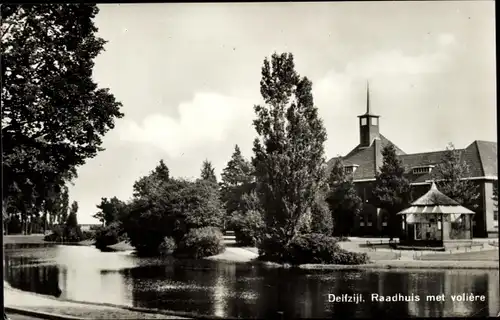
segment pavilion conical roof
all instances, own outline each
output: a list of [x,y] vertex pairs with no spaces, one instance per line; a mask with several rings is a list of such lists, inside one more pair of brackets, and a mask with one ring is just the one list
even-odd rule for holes
[[427,213],[442,214],[475,214],[474,212],[462,206],[456,201],[447,196],[438,190],[434,182],[433,181],[430,190],[425,194],[411,204],[411,206],[400,212],[397,214],[423,214]]
[[456,201],[447,196],[437,189],[435,182],[432,183],[430,190],[425,194],[412,203],[411,206],[437,206],[441,205],[452,206],[460,206],[460,204]]

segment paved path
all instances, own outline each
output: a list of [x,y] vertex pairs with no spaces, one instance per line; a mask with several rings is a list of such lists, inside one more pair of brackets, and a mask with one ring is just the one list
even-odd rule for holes
[[[398,260],[410,261],[420,256],[425,255],[449,253],[450,249],[445,252],[441,251],[421,250],[417,251],[409,250],[399,250],[385,247],[373,247],[373,248],[361,246],[359,245],[365,245],[368,241],[374,244],[380,243],[381,240],[386,243],[390,240],[387,238],[354,238],[350,238],[351,241],[339,242],[339,246],[344,249],[352,252],[367,253],[376,257],[376,253],[380,253],[393,254],[398,257]],[[498,250],[498,246],[492,246],[488,243],[492,239],[474,239],[474,242],[481,242],[484,246],[473,246],[470,248],[456,248],[452,249],[453,254],[454,253],[476,252],[490,250]]]

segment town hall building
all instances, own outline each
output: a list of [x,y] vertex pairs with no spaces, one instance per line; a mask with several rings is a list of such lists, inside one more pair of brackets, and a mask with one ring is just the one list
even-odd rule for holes
[[[341,158],[347,173],[352,174],[353,181],[359,195],[363,201],[363,209],[361,213],[355,220],[352,236],[388,236],[388,220],[384,212],[373,205],[372,192],[376,173],[382,165],[382,149],[389,144],[394,145],[397,155],[405,169],[405,174],[412,187],[412,194],[415,199],[426,193],[431,185],[433,167],[441,162],[446,150],[441,151],[407,154],[388,139],[380,133],[380,116],[373,113],[370,108],[370,93],[368,87],[366,113],[359,116],[359,128],[360,140],[358,145],[346,155]],[[463,149],[457,149],[461,154],[461,160],[468,164],[470,176],[465,178],[473,181],[477,187],[480,194],[472,223],[474,237],[498,237],[498,210],[493,199],[493,184],[498,180],[497,167],[497,143],[493,142],[476,140]],[[332,158],[328,163],[328,168],[332,167],[337,158]]]

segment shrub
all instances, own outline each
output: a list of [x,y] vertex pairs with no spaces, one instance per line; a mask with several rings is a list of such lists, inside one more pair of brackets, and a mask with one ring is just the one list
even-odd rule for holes
[[44,239],[45,241],[56,242],[77,242],[82,241],[88,239],[84,233],[81,230],[79,226],[73,227],[66,225],[57,225],[53,227],[51,234],[45,236]]
[[179,256],[197,259],[218,254],[223,252],[225,248],[223,241],[223,234],[218,228],[212,227],[202,227],[204,228],[191,229],[184,237],[179,244],[175,253],[175,254]]
[[259,253],[259,260],[261,260],[279,263],[289,261],[289,255],[286,249],[284,249],[284,244],[278,235],[271,233],[264,233],[258,247]]
[[88,240],[95,239],[95,231],[93,230],[89,231],[82,231],[82,241],[84,240]]
[[260,240],[262,235],[262,231],[265,226],[262,215],[259,211],[253,210],[245,212],[235,212],[231,219],[231,224],[233,227],[235,233],[236,243],[241,246],[257,246]]
[[103,249],[111,245],[113,245],[123,240],[124,240],[124,234],[122,228],[118,222],[114,222],[107,226],[102,226],[95,231],[95,246],[99,249]]
[[348,265],[356,265],[365,264],[369,262],[369,258],[367,254],[365,253],[348,252],[348,251],[341,249],[339,249],[336,253],[333,258],[333,264]]
[[309,233],[311,234],[300,235],[294,238],[287,249],[289,262],[294,264],[317,263],[332,263],[333,257],[340,249],[335,238],[318,233]]
[[324,264],[345,264],[353,265],[368,263],[368,256],[364,253],[353,253],[342,249],[338,246],[337,239],[322,234],[313,233],[309,234],[300,235],[294,238],[287,249],[287,262],[289,262],[296,265],[309,263]]
[[169,237],[165,237],[161,244],[160,245],[158,250],[160,255],[162,255],[163,256],[172,254],[176,249],[176,244],[173,238]]
[[55,242],[62,242],[64,233],[64,226],[59,225],[55,225],[52,229],[52,233],[49,234],[44,237],[45,242],[46,241]]

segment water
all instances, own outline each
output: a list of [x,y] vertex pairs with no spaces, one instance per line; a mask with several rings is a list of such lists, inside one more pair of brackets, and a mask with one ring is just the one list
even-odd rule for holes
[[[281,311],[284,317],[359,317],[396,316],[441,317],[496,316],[499,310],[499,271],[493,271],[395,271],[339,271],[319,272],[271,268],[209,261],[139,258],[127,252],[101,252],[95,248],[82,246],[36,245],[9,245],[5,251],[5,280],[12,286],[19,289],[67,299],[94,302],[103,302],[131,306],[193,312],[226,317],[264,318],[274,317]],[[400,293],[404,295],[419,295],[421,300],[417,302],[383,302],[369,301],[372,293],[383,295],[392,295]],[[356,294],[363,294],[366,301],[362,303],[332,303],[328,301],[328,294]],[[485,301],[467,302],[452,302],[451,295],[463,293],[485,296]],[[426,301],[426,295],[436,295],[445,293],[445,302]]]

